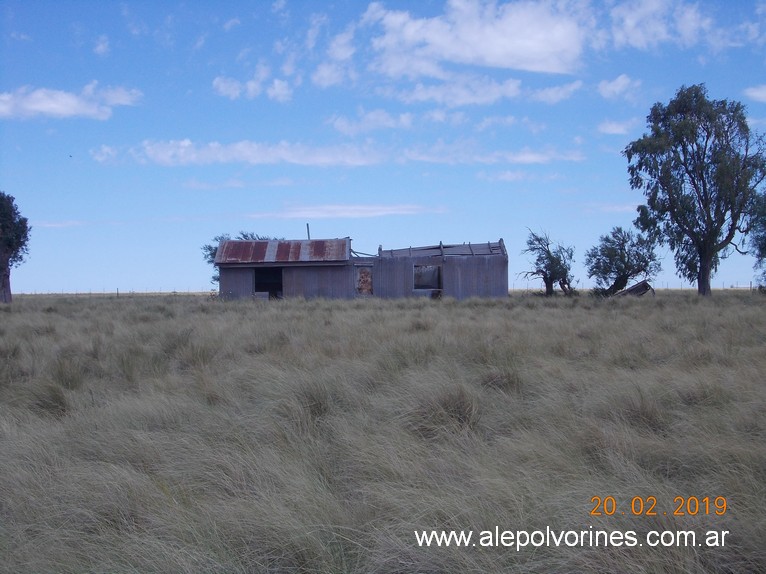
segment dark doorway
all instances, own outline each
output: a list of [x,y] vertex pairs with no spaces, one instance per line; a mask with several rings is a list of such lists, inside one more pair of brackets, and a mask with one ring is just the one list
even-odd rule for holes
[[283,279],[282,268],[262,268],[253,270],[255,274],[254,281],[254,293],[268,293],[269,299],[281,299],[283,294]]

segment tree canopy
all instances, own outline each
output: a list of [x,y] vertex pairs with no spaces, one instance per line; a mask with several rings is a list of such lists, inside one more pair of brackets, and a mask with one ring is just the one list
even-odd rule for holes
[[649,133],[630,143],[623,152],[629,163],[628,169],[631,188],[643,190],[647,204],[639,206],[636,225],[652,239],[668,245],[673,251],[678,275],[692,282],[696,281],[699,295],[709,295],[711,274],[717,269],[720,259],[728,255],[731,247],[740,250],[735,241],[749,232],[756,202],[757,189],[766,175],[763,138],[750,132],[744,106],[737,101],[709,100],[705,86],[701,84],[680,88],[668,105],[656,102],[647,118]]
[[754,252],[756,259],[755,268],[763,271],[758,279],[761,285],[766,285],[766,193],[759,195],[756,200],[756,206],[754,211],[753,226],[750,238],[750,244]]
[[589,278],[596,278],[596,293],[606,296],[610,296],[626,288],[629,281],[641,276],[648,279],[658,273],[661,266],[657,259],[652,241],[640,234],[635,234],[630,230],[625,230],[621,227],[614,227],[610,234],[601,236],[598,244],[587,251],[585,255],[585,263]]
[[[221,234],[213,238],[212,243],[203,245],[201,248],[205,261],[210,264],[214,265],[216,255],[219,244],[223,241],[232,239],[229,234]],[[252,232],[240,231],[238,235],[233,239],[237,240],[254,241],[280,239],[267,236],[262,236]],[[218,283],[220,279],[220,274],[216,268],[211,278],[211,283]]]
[[522,274],[525,277],[540,277],[544,283],[546,296],[552,296],[554,292],[554,287],[557,282],[563,292],[568,295],[573,292],[571,285],[571,266],[574,254],[574,247],[565,247],[560,244],[553,244],[546,232],[536,233],[529,230],[529,235],[526,242],[527,248],[523,250],[521,254],[531,254],[535,259],[531,262],[534,268]]
[[13,196],[0,191],[0,303],[10,303],[12,299],[10,280],[10,270],[23,262],[24,258],[28,253],[28,242],[31,228],[28,224],[27,218],[21,216]]

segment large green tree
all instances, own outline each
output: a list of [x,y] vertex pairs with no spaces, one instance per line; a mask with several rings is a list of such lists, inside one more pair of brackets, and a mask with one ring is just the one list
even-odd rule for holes
[[[203,245],[201,248],[205,261],[213,266],[215,262],[215,258],[219,244],[223,241],[231,239],[230,234],[221,234],[213,238],[212,243]],[[238,235],[233,239],[238,240],[244,240],[253,241],[280,239],[266,236],[262,236],[252,232],[240,231]],[[216,267],[211,279],[211,283],[218,283],[220,279],[220,275]]]
[[533,256],[532,269],[522,274],[525,277],[541,277],[545,286],[545,295],[550,296],[554,295],[555,284],[558,283],[563,292],[567,295],[574,293],[571,284],[571,266],[574,254],[574,248],[570,246],[565,247],[560,244],[554,244],[546,232],[536,233],[529,230],[529,235],[526,243],[527,247],[521,253]]
[[595,292],[604,296],[610,296],[625,288],[630,281],[638,277],[650,278],[658,273],[660,269],[660,264],[654,251],[654,246],[652,241],[640,234],[635,234],[630,230],[625,230],[621,227],[614,227],[608,235],[601,236],[598,245],[591,248],[585,254],[585,264],[589,277],[597,279]]
[[756,260],[756,269],[762,270],[759,280],[761,285],[766,285],[766,192],[757,196],[755,211],[754,209],[753,227],[750,238],[751,244]]
[[749,130],[744,105],[735,101],[709,99],[704,84],[681,88],[667,105],[656,102],[647,118],[648,133],[628,145],[623,152],[629,163],[628,169],[631,188],[643,190],[647,204],[639,206],[636,225],[653,239],[669,246],[673,251],[678,275],[696,284],[700,295],[711,295],[710,279],[721,259],[729,254],[731,248],[740,249],[735,241],[749,232],[758,188],[766,175],[763,138]]
[[22,217],[16,205],[14,197],[0,191],[0,303],[11,303],[12,297],[10,278],[10,270],[21,263],[28,252],[29,235],[31,228],[26,217]]

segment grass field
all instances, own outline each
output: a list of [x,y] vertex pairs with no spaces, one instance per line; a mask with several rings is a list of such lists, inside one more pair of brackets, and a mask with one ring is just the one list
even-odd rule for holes
[[[712,299],[664,291],[651,298],[597,301],[585,295],[570,299],[514,295],[505,301],[358,300],[349,302],[301,301],[223,303],[193,296],[111,297],[20,296],[0,311],[0,570],[7,572],[206,572],[432,573],[443,572],[763,573],[766,564],[766,297],[755,293],[716,293]],[[585,544],[508,546],[480,544],[479,533],[499,531],[586,531]],[[415,531],[474,530],[473,546],[419,546]],[[648,532],[692,531],[699,545],[648,546]],[[636,545],[588,545],[588,536],[599,531],[635,534]],[[728,532],[722,546],[705,545],[706,532]]]

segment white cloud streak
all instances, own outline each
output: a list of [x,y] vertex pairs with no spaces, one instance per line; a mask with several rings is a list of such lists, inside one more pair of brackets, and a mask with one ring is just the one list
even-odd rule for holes
[[460,76],[446,82],[435,84],[418,83],[411,89],[398,92],[398,98],[405,103],[431,102],[448,107],[456,107],[468,105],[485,105],[492,104],[502,99],[509,99],[517,97],[521,92],[521,81],[510,79],[503,82],[498,82],[487,77],[478,77]]
[[563,85],[538,90],[532,94],[532,99],[538,101],[550,104],[555,104],[570,98],[576,92],[582,87],[583,82],[578,80],[574,82]]
[[227,32],[236,27],[238,27],[241,23],[240,19],[235,17],[228,20],[223,24],[223,29]]
[[338,131],[346,135],[352,136],[362,133],[383,129],[409,129],[412,125],[413,115],[410,113],[404,113],[397,115],[390,114],[384,110],[379,109],[368,112],[360,110],[358,114],[358,120],[354,121],[342,116],[337,116],[331,119],[329,123]]
[[84,87],[79,94],[65,91],[45,88],[34,89],[27,86],[19,88],[13,92],[0,93],[0,118],[21,119],[39,116],[57,118],[65,118],[80,117],[101,120],[105,120],[111,117],[114,106],[135,106],[143,96],[142,91],[120,87],[99,88],[95,80]]
[[405,160],[441,164],[501,164],[524,165],[547,164],[559,161],[581,161],[585,158],[580,151],[560,152],[554,149],[535,150],[527,147],[514,151],[505,150],[492,152],[477,151],[471,143],[461,142],[450,144],[443,142],[439,142],[427,148],[411,148],[404,151]]
[[37,221],[33,222],[34,227],[55,229],[75,227],[85,225],[85,222],[77,220],[66,220],[64,221],[53,222],[49,221]]
[[274,79],[272,83],[266,91],[269,98],[275,101],[281,102],[283,103],[289,101],[292,97],[292,90],[287,81],[280,79]]
[[627,74],[622,74],[610,81],[606,80],[599,82],[598,87],[599,94],[606,99],[615,99],[621,97],[625,97],[630,98],[641,85],[641,81],[632,79]]
[[214,164],[241,163],[254,165],[275,164],[283,163],[318,167],[341,166],[351,167],[378,164],[382,159],[380,154],[368,148],[345,145],[322,147],[315,147],[282,141],[276,144],[260,143],[246,140],[228,144],[216,142],[197,144],[188,139],[182,140],[156,141],[145,140],[133,153],[139,161],[153,163],[164,166],[210,165]]
[[616,121],[604,121],[599,124],[597,129],[601,133],[609,135],[624,135],[629,133],[634,127],[640,123],[637,119],[632,119],[630,120],[620,122]]
[[[212,82],[212,87],[216,94],[226,97],[232,100],[236,100],[243,96],[249,99],[253,99],[259,96],[264,90],[264,85],[271,75],[271,69],[261,61],[256,67],[254,74],[249,80],[243,82],[234,78],[223,76],[217,76]],[[277,80],[275,79],[267,90],[267,96],[274,100],[282,102],[287,101],[291,98],[292,92],[289,86],[285,80]]]
[[744,90],[745,96],[755,101],[759,102],[766,103],[766,84],[763,84],[751,87]]
[[341,84],[347,79],[353,80],[356,76],[352,63],[352,59],[356,50],[353,44],[355,30],[355,26],[349,26],[346,30],[333,38],[327,51],[327,60],[319,64],[312,75],[312,82],[319,87],[324,88]]
[[108,55],[110,51],[110,46],[108,36],[102,34],[96,41],[95,45],[93,50],[95,54],[104,57]]

